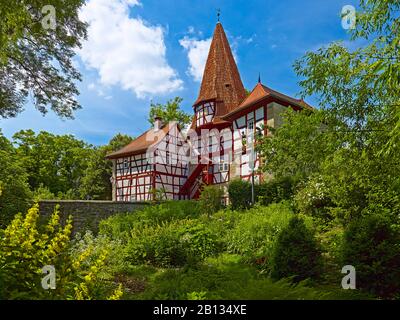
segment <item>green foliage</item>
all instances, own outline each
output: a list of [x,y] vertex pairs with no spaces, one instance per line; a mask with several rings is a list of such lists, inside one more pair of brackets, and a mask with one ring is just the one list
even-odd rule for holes
[[[365,44],[351,51],[342,43],[333,43],[320,49],[316,52],[309,52],[295,63],[295,72],[304,79],[300,83],[303,89],[302,96],[315,95],[322,109],[324,127],[323,134],[330,145],[335,146],[325,157],[313,174],[320,174],[330,194],[328,195],[334,205],[333,212],[344,224],[348,223],[370,207],[381,207],[391,211],[391,215],[399,214],[400,154],[399,134],[400,122],[399,104],[400,98],[399,67],[400,59],[397,44],[400,36],[397,30],[400,19],[397,14],[399,4],[395,1],[361,1],[357,14],[356,28],[350,31],[352,41],[363,39]],[[313,134],[305,133],[298,142],[308,139],[313,141]],[[294,133],[287,138],[294,139],[297,135]],[[318,146],[314,146],[310,151],[318,150]]]
[[230,203],[233,210],[237,210],[249,208],[251,204],[251,184],[248,182],[241,179],[234,179],[229,183],[228,190]]
[[103,235],[94,236],[91,231],[88,231],[82,235],[78,233],[73,240],[70,250],[70,255],[76,258],[83,254],[87,255],[88,250],[90,253],[86,259],[85,264],[89,265],[93,265],[100,255],[105,251],[108,253],[105,262],[97,276],[99,279],[106,280],[114,280],[114,276],[125,272],[128,270],[129,266],[126,259],[126,251],[121,239],[111,239]]
[[80,180],[79,191],[79,195],[81,199],[106,200],[111,200],[112,196],[112,188],[110,180],[112,173],[112,162],[104,157],[108,154],[118,150],[130,143],[134,138],[130,136],[121,134],[117,134],[111,139],[107,145],[93,148],[89,156],[86,168],[85,169]]
[[272,203],[278,203],[282,201],[289,200],[292,198],[295,184],[295,179],[288,177],[284,177],[282,178],[275,178],[269,181],[267,181],[255,186],[256,198],[259,203],[263,205],[268,205]]
[[42,185],[40,185],[33,193],[33,200],[36,202],[38,202],[42,200],[57,200],[57,196],[52,193],[49,189],[49,188]]
[[120,240],[126,246],[127,258],[130,263],[134,265],[143,263],[158,266],[183,266],[187,264],[193,264],[220,250],[221,246],[220,241],[217,241],[217,235],[207,226],[207,220],[196,219],[200,214],[199,204],[194,201],[171,201],[156,205],[151,205],[145,206],[142,210],[131,213],[116,215],[100,222],[99,233],[102,236],[106,236],[110,239]]
[[234,212],[237,216],[233,228],[227,232],[225,240],[228,252],[241,254],[247,262],[256,263],[265,267],[270,267],[273,250],[276,239],[278,235],[287,225],[293,214],[287,203],[280,204],[273,204],[267,207],[257,206],[249,210],[241,213]]
[[[111,198],[111,185],[110,178],[112,174],[112,162],[104,158],[107,154],[121,148],[133,140],[131,136],[119,134],[113,137],[107,145],[99,147],[94,147],[83,142],[70,135],[54,135],[47,132],[41,132],[37,134],[31,130],[23,130],[16,133],[13,137],[13,144],[0,134],[1,158],[0,179],[3,183],[5,192],[15,198],[15,209],[7,209],[8,214],[12,214],[15,210],[24,211],[27,205],[20,207],[17,198],[24,197],[29,207],[29,201],[32,197],[29,193],[29,188],[33,193],[36,201],[43,199],[100,199],[107,200]],[[13,186],[5,180],[13,179]],[[13,178],[9,173],[15,174]],[[25,181],[29,182],[28,186]]]
[[351,265],[355,267],[356,271],[356,282],[357,288],[363,289],[383,297],[394,297],[400,293],[400,228],[398,222],[397,224],[385,214],[379,213],[373,213],[354,220],[345,230],[343,246],[342,247],[342,261],[343,265]]
[[182,103],[183,99],[179,97],[175,97],[175,98],[168,101],[165,105],[151,103],[148,121],[149,121],[151,125],[154,125],[154,120],[155,116],[159,117],[165,124],[171,121],[177,121],[180,127],[183,128],[191,122],[192,116],[180,109],[180,104]]
[[206,214],[209,216],[221,209],[223,206],[222,202],[224,194],[224,193],[223,189],[217,186],[211,185],[206,185],[202,187],[200,196],[198,202],[199,202],[199,206],[201,213]]
[[146,225],[139,229],[131,229],[131,237],[127,246],[127,252],[129,257],[129,261],[133,264],[140,264],[144,263],[164,267],[172,266],[174,267],[197,263],[206,257],[217,252],[218,245],[216,237],[210,231],[206,225],[194,220],[183,219],[151,226]]
[[[92,254],[91,247],[87,247],[77,255],[72,255],[70,251],[70,235],[72,228],[71,216],[63,228],[60,224],[60,219],[57,207],[46,225],[39,227],[38,223],[39,215],[38,204],[29,209],[25,217],[20,214],[16,215],[12,222],[0,234],[0,299],[101,299],[107,297],[110,293],[110,287],[100,284],[99,273],[103,269],[108,252],[104,247],[92,263],[88,263],[87,258]],[[42,268],[47,265],[55,266],[56,276],[56,288],[51,290],[44,290],[41,286]],[[118,298],[122,293],[119,287],[116,292],[111,293],[113,298]]]
[[[400,22],[398,2],[393,0],[380,1],[361,1],[357,11],[356,29],[350,30],[351,40],[358,41],[362,38],[364,45],[351,49],[343,43],[335,42],[314,52],[309,52],[294,65],[297,75],[301,77],[302,97],[314,95],[317,99],[320,109],[310,113],[289,111],[283,115],[284,120],[282,126],[272,131],[273,135],[264,138],[259,146],[259,152],[264,160],[263,171],[275,177],[294,177],[298,182],[294,203],[298,211],[316,218],[321,227],[318,237],[323,241],[326,257],[337,261],[339,245],[346,247],[347,258],[356,257],[354,261],[360,263],[364,289],[383,296],[394,296],[397,289],[388,283],[399,283],[396,272],[389,272],[388,262],[396,258],[392,239],[396,237],[387,227],[387,219],[391,220],[391,230],[398,228],[398,217],[400,213],[400,139],[400,113],[398,108],[400,100],[400,59],[398,47],[399,37],[398,26]],[[344,226],[347,230],[345,238],[340,237]],[[386,242],[387,251],[380,245],[380,241]],[[288,264],[282,261],[281,271]],[[380,278],[379,285],[377,280],[378,274]]]
[[112,239],[121,239],[127,242],[130,237],[130,231],[133,229],[139,229],[145,226],[152,226],[159,225],[165,222],[187,218],[196,218],[199,214],[198,203],[194,201],[169,201],[158,205],[149,205],[140,210],[130,213],[115,215],[106,219],[101,221],[99,227],[99,232],[101,235],[105,235]]
[[18,157],[10,142],[2,135],[0,130],[0,227],[5,226],[11,221],[14,215],[20,212],[25,212],[31,204],[32,199],[32,195],[27,182],[28,176],[24,170],[21,161]]
[[271,128],[273,135],[268,135],[263,138],[257,148],[260,155],[263,160],[262,171],[273,174],[274,178],[283,178],[290,177],[296,180],[301,180],[306,178],[313,173],[319,170],[320,165],[327,155],[331,154],[338,144],[335,139],[332,139],[332,135],[322,124],[326,116],[322,111],[307,112],[309,111],[296,112],[289,108],[286,112],[282,113],[283,123],[278,129]]
[[[72,63],[72,58],[86,36],[86,24],[79,20],[78,12],[84,3],[84,0],[66,1],[55,1],[51,3],[45,0],[27,1],[10,0],[0,3],[1,18],[0,24],[0,117],[6,118],[15,116],[22,111],[29,95],[33,96],[33,102],[36,108],[44,115],[48,110],[48,105],[59,116],[73,118],[73,111],[81,108],[75,96],[79,93],[76,86],[76,80],[80,80],[81,76]],[[42,13],[42,9],[51,4],[55,10],[56,17],[56,29],[44,28],[41,23],[49,21],[48,12]]]
[[70,135],[65,135],[59,136],[44,132],[37,134],[31,130],[23,130],[13,135],[13,141],[17,146],[16,151],[23,167],[28,175],[28,180],[32,190],[44,185],[54,194],[72,192],[77,196],[81,178],[88,162],[91,150],[88,145]]
[[287,277],[292,277],[295,282],[301,281],[310,278],[315,279],[319,277],[321,273],[322,263],[321,252],[320,247],[310,229],[306,227],[304,220],[294,215],[290,220],[288,225],[280,232],[276,242],[273,254],[271,276],[276,279],[279,279]]
[[294,198],[297,209],[302,213],[313,216],[319,218],[328,219],[332,217],[328,208],[333,205],[329,195],[330,193],[326,185],[319,176],[310,178],[306,183],[300,185],[299,190],[296,194]]
[[240,299],[274,300],[335,299],[354,299],[365,298],[365,296],[342,290],[333,291],[317,289],[308,287],[305,283],[294,284],[286,279],[275,282],[265,275],[261,275],[252,267],[241,262],[241,257],[237,255],[222,254],[221,256],[207,258],[204,264],[200,265],[196,268],[192,268],[185,270],[180,270],[174,269],[155,273],[148,277],[149,283],[144,292],[138,293],[130,298],[135,299],[178,299],[235,300]]

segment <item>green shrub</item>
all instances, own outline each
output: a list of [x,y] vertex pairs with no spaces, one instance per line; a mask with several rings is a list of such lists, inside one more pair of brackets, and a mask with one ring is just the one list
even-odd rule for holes
[[313,234],[309,228],[308,229],[302,218],[295,216],[294,215],[289,222],[288,226],[282,230],[277,239],[273,254],[271,276],[276,279],[291,277],[296,282],[310,278],[314,279],[320,276],[322,265],[321,251],[319,245],[315,239]]
[[329,196],[329,191],[325,183],[321,177],[313,177],[300,187],[294,198],[295,204],[297,209],[301,212],[305,214],[320,218],[327,219],[331,219],[332,217],[329,208],[333,206],[333,204]]
[[293,214],[287,203],[281,203],[279,204],[273,204],[267,207],[257,206],[245,212],[237,214],[235,225],[233,229],[227,233],[226,240],[229,252],[241,254],[247,262],[256,262],[265,266],[269,265],[272,254],[272,250],[277,236],[283,228],[285,228]]
[[251,206],[251,185],[250,183],[239,178],[232,180],[229,184],[228,188],[229,198],[230,203],[233,210],[240,210],[248,208]]
[[120,239],[126,242],[130,237],[130,230],[137,228],[141,228],[144,226],[155,225],[174,220],[197,217],[200,213],[199,204],[195,201],[169,201],[161,204],[145,206],[143,209],[130,213],[124,213],[118,214],[101,221],[99,227],[99,234],[107,236],[112,239]]
[[182,219],[184,220],[176,220],[169,222],[164,222],[158,225],[145,225],[140,228],[135,228],[131,230],[131,237],[127,247],[128,259],[133,264],[150,264],[154,266],[166,267],[170,266],[174,267],[197,263],[206,257],[215,253],[218,251],[219,245],[215,235],[208,229],[206,225],[195,220]]
[[351,222],[345,231],[342,251],[343,261],[343,265],[351,265],[355,267],[356,271],[356,282],[357,288],[363,289],[382,297],[392,297],[400,294],[400,232],[399,225],[394,223],[385,214],[370,214]]
[[[118,298],[123,294],[120,286],[115,292],[111,286],[101,281],[100,271],[104,268],[109,251],[103,247],[92,261],[87,260],[93,253],[91,245],[78,253],[74,255],[70,249],[70,234],[73,226],[70,217],[63,228],[60,224],[60,219],[57,207],[46,225],[42,226],[38,225],[39,215],[39,209],[37,204],[30,208],[24,218],[21,213],[16,215],[6,229],[0,232],[0,299],[91,299]],[[51,290],[44,290],[41,286],[41,280],[44,276],[41,269],[47,265],[55,266],[56,288]]]
[[198,218],[202,223],[206,224],[212,233],[220,240],[226,244],[224,240],[234,227],[237,222],[240,218],[241,214],[236,211],[233,211],[229,209],[225,209],[219,211],[215,213],[210,217],[203,215]]
[[33,200],[36,202],[38,202],[42,200],[57,200],[57,198],[50,190],[50,189],[42,184],[38,187],[38,188],[34,190],[33,195]]
[[87,231],[83,236],[79,233],[76,234],[71,246],[70,252],[71,256],[75,258],[78,257],[86,252],[90,252],[86,259],[85,263],[88,265],[94,264],[96,260],[104,251],[108,252],[106,262],[105,264],[99,272],[99,278],[109,280],[114,279],[115,275],[128,271],[130,265],[127,263],[125,246],[123,245],[122,241],[118,239],[114,240],[102,235],[94,236],[91,231]]
[[221,209],[223,207],[222,202],[224,193],[222,189],[220,187],[212,185],[207,185],[209,186],[203,186],[201,192],[199,200],[199,205],[201,213],[206,214],[209,216],[214,213]]
[[274,179],[273,180],[264,182],[260,184],[255,186],[256,198],[259,203],[263,205],[268,205],[272,203],[276,203],[280,202],[284,200],[288,200],[292,198],[295,181],[289,177],[284,178]]

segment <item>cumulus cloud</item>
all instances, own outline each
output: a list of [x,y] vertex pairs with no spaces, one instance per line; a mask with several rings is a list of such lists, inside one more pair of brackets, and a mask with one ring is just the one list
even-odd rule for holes
[[89,0],[80,13],[80,18],[90,24],[88,31],[88,40],[84,42],[78,53],[86,66],[97,70],[100,77],[99,82],[104,85],[118,85],[127,90],[131,90],[140,98],[155,94],[164,94],[182,89],[183,84],[177,73],[168,63],[166,56],[166,47],[164,41],[164,29],[160,26],[152,25],[139,18],[133,18],[129,17],[130,6],[137,6],[141,4],[136,0]]
[[104,99],[108,100],[112,99],[112,96],[105,93],[105,91],[108,91],[106,87],[105,89],[100,83],[95,83],[92,82],[87,85],[88,90],[96,92],[96,93],[99,97],[103,97]]
[[188,74],[192,76],[194,80],[200,82],[202,78],[207,58],[212,39],[211,38],[204,40],[199,40],[195,38],[190,38],[186,36],[179,41],[180,45],[187,50],[189,65]]
[[[186,36],[178,42],[187,52],[189,63],[188,74],[193,77],[194,81],[201,82],[212,39],[212,37],[204,40],[199,40],[195,37]],[[239,42],[243,39],[240,37],[235,38],[233,36],[231,40],[231,45],[232,53],[237,64],[239,60],[237,53],[237,49],[239,46]],[[193,27],[189,27],[188,32],[190,34],[196,33]],[[252,38],[250,42],[254,40]]]

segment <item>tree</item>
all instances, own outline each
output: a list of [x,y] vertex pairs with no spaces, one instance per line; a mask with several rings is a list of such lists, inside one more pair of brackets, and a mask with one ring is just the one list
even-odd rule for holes
[[187,113],[180,109],[180,105],[183,99],[179,97],[175,97],[175,98],[168,101],[165,105],[151,103],[148,121],[149,121],[151,125],[154,125],[154,116],[160,117],[162,121],[166,123],[170,121],[177,121],[180,127],[183,128],[188,124],[190,124],[192,117],[191,115]]
[[363,39],[367,40],[367,45],[351,51],[341,43],[334,43],[315,52],[310,52],[295,63],[295,72],[304,79],[300,82],[303,89],[302,95],[316,95],[325,115],[325,120],[331,141],[336,140],[340,147],[326,157],[321,166],[324,179],[330,189],[330,197],[337,206],[339,211],[345,211],[350,219],[371,207],[388,208],[393,214],[400,212],[400,176],[400,142],[400,52],[399,48],[400,38],[400,19],[398,15],[399,3],[393,0],[377,1],[364,1],[360,2],[356,28],[349,33],[352,40]]
[[112,188],[110,179],[112,175],[112,165],[111,161],[105,158],[107,154],[118,150],[131,142],[133,138],[127,135],[117,134],[110,141],[107,145],[94,148],[88,160],[87,166],[83,174],[80,185],[79,190],[80,197],[84,199],[90,198],[91,199],[102,199],[104,200],[111,199],[112,192]]
[[304,112],[286,117],[286,124],[276,130],[273,137],[264,141],[260,151],[266,160],[263,169],[275,175],[300,175],[303,180],[315,179],[324,185],[324,194],[330,203],[332,212],[345,224],[363,213],[378,207],[387,210],[388,214],[395,215],[400,213],[400,156],[400,129],[400,88],[399,65],[400,51],[398,47],[400,40],[398,8],[398,0],[370,1],[362,0],[358,11],[356,29],[350,31],[352,41],[363,38],[367,44],[354,50],[349,50],[343,43],[335,42],[314,52],[309,52],[294,64],[295,71],[302,79],[300,83],[303,97],[311,95],[317,97],[320,110],[309,116],[304,116]]
[[294,66],[297,74],[305,79],[300,82],[303,89],[302,96],[316,94],[319,98],[319,103],[322,108],[329,109],[331,117],[330,121],[335,123],[341,131],[351,131],[345,137],[348,142],[362,145],[365,141],[374,131],[381,130],[391,131],[392,137],[383,145],[389,152],[398,134],[400,126],[400,52],[399,48],[400,38],[400,19],[398,15],[399,3],[395,0],[374,1],[370,0],[361,0],[357,18],[356,28],[350,31],[351,40],[367,40],[368,45],[364,46],[352,51],[346,48],[343,43],[334,43],[315,52],[310,52],[296,62]]
[[76,49],[81,46],[81,41],[86,38],[86,24],[79,20],[78,12],[85,0],[59,1],[52,1],[50,6],[47,0],[27,1],[8,0],[0,2],[0,11],[2,18],[0,22],[0,117],[7,118],[16,116],[21,112],[29,94],[32,94],[35,107],[44,115],[48,110],[48,106],[60,117],[73,118],[73,111],[81,107],[74,97],[79,93],[74,82],[81,79],[80,74],[73,65],[72,60]]
[[13,146],[0,132],[0,228],[6,225],[10,221],[11,221],[14,215],[20,212],[24,212],[31,204],[32,197],[27,180],[28,180],[28,176],[20,160],[17,155]]
[[262,170],[274,175],[275,178],[284,178],[288,177],[295,178],[300,180],[305,179],[313,173],[317,172],[327,155],[331,153],[338,147],[338,143],[332,137],[332,133],[323,124],[325,114],[317,109],[313,112],[302,111],[298,113],[289,108],[283,115],[283,123],[278,129],[270,128],[272,135],[268,135],[261,139],[258,145],[258,150],[262,159]]
[[74,198],[78,197],[78,191],[83,174],[88,164],[88,161],[92,151],[89,145],[71,135],[55,135],[43,131],[37,134],[31,130],[23,130],[18,132],[13,136],[13,140],[16,145],[16,150],[18,157],[21,161],[21,166],[25,168],[31,189],[34,190],[41,186],[47,187],[51,193],[57,195],[62,194],[61,197]]

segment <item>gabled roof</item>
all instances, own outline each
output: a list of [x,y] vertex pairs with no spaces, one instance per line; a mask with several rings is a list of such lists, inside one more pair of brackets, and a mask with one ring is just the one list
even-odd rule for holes
[[229,112],[239,105],[243,101],[246,96],[245,90],[227,38],[221,23],[218,22],[215,29],[208,56],[198,97],[194,105],[210,100],[217,100],[216,113],[215,115],[217,118]]
[[299,108],[313,110],[314,108],[301,99],[296,99],[281,93],[270,88],[264,85],[259,82],[254,88],[250,94],[238,107],[226,114],[223,118],[224,119],[228,118],[236,113],[241,111],[268,97],[270,97],[284,101],[294,106],[301,107]]
[[146,152],[148,148],[156,143],[161,141],[174,125],[176,125],[176,122],[172,122],[164,125],[158,131],[154,131],[154,128],[149,129],[137,138],[121,149],[112,153],[107,155],[106,158],[112,159],[130,155],[138,154]]

